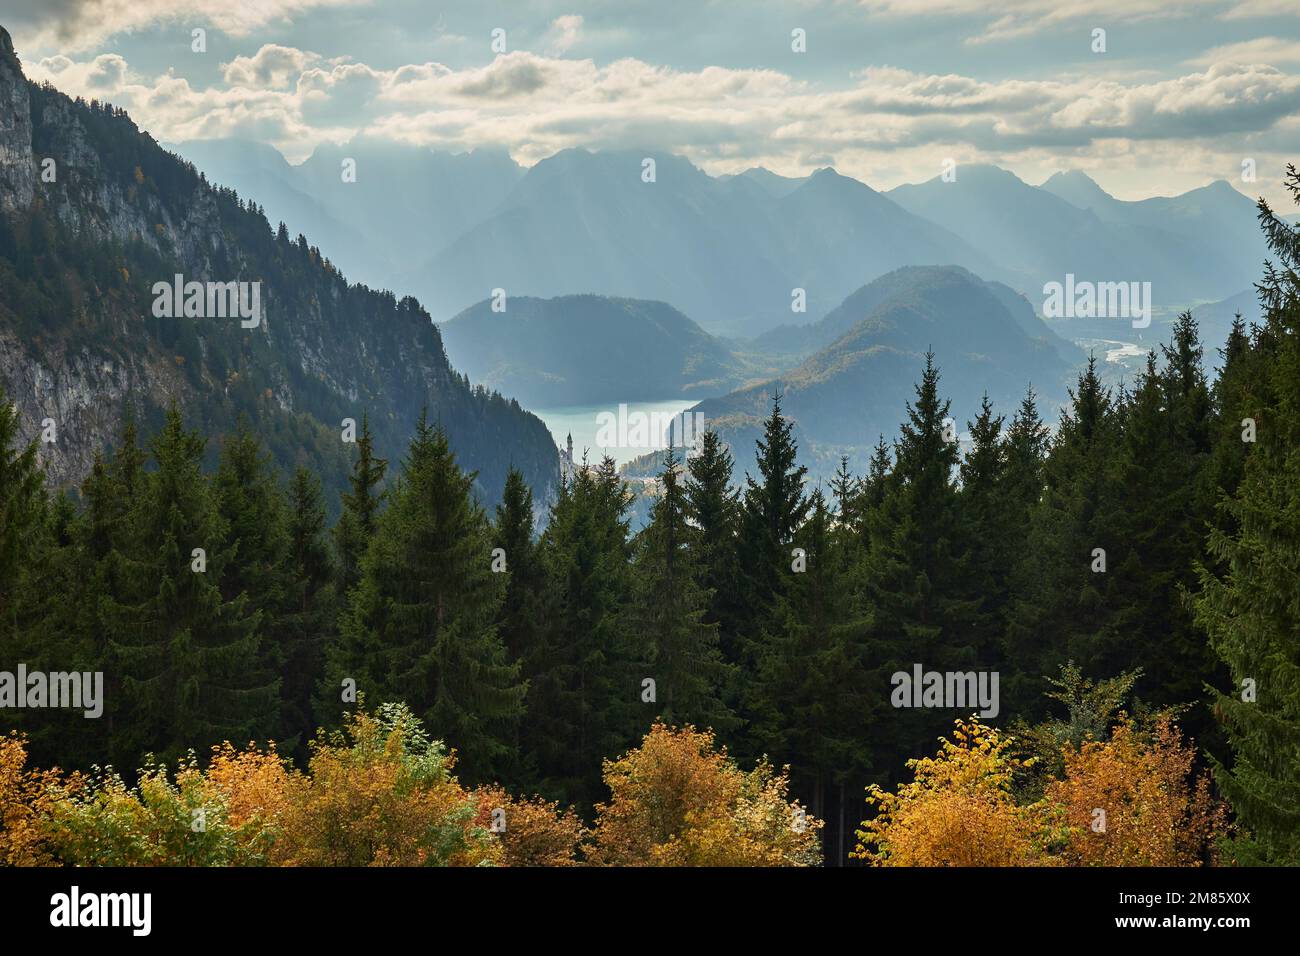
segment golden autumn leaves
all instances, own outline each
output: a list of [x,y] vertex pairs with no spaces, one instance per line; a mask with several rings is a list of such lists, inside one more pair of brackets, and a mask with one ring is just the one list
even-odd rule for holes
[[1167,713],[1139,722],[1122,714],[1107,739],[1062,744],[1049,772],[1039,757],[1019,755],[1016,740],[975,719],[958,721],[951,740],[945,738],[936,756],[908,761],[915,778],[892,793],[869,787],[867,800],[878,813],[862,824],[853,857],[879,866],[1194,866],[1217,861],[1217,841],[1227,833],[1226,807],[1211,796],[1207,777],[1193,774],[1194,752]]
[[497,784],[466,790],[452,773],[455,760],[440,741],[430,740],[405,707],[389,705],[351,715],[343,730],[316,740],[306,772],[296,770],[271,749],[216,747],[205,769],[191,757],[171,776],[163,766],[145,767],[132,787],[111,770],[88,774],[26,769],[25,741],[14,733],[0,741],[0,865],[105,865],[444,866],[697,865],[779,866],[819,864],[818,822],[788,800],[788,778],[764,763],[748,773],[715,746],[711,733],[656,724],[638,748],[604,765],[611,801],[596,808],[594,827],[588,829],[576,812],[540,798],[512,796]]

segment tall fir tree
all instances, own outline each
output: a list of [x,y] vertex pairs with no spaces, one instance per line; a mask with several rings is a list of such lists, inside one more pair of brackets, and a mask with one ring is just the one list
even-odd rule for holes
[[526,686],[521,680],[519,663],[509,661],[495,624],[505,583],[491,568],[490,526],[482,509],[472,498],[474,475],[460,470],[442,428],[429,425],[423,413],[396,482],[361,565],[361,578],[341,619],[342,640],[332,664],[336,675],[355,676],[360,690],[382,701],[403,700],[437,737],[456,743],[465,777],[476,782],[488,781],[516,764],[515,725],[522,717]]
[[[1242,832],[1234,848],[1239,862],[1300,866],[1300,613],[1296,599],[1300,570],[1300,425],[1300,230],[1279,218],[1262,199],[1259,218],[1278,265],[1269,264],[1259,288],[1267,324],[1256,340],[1258,378],[1252,392],[1258,404],[1255,438],[1245,456],[1239,488],[1219,505],[1229,520],[1219,522],[1211,533],[1209,547],[1213,565],[1201,570],[1197,620],[1207,631],[1212,649],[1229,669],[1231,684],[1212,688],[1213,710],[1224,726],[1232,757],[1214,764],[1216,780],[1233,805]],[[1290,165],[1286,185],[1300,205],[1300,174]],[[1243,426],[1240,432],[1243,441],[1251,435]]]
[[367,415],[363,415],[360,434],[357,439],[357,455],[349,480],[349,490],[342,495],[342,511],[334,532],[337,574],[336,588],[341,600],[360,581],[360,563],[375,532],[378,517],[384,499],[383,484],[387,468],[387,460],[375,456]]
[[1088,662],[1096,650],[1096,643],[1112,609],[1104,599],[1111,560],[1119,553],[1107,509],[1113,495],[1115,462],[1121,431],[1115,401],[1098,374],[1095,358],[1091,358],[1071,393],[1072,407],[1064,409],[1043,470],[1043,495],[1033,511],[1028,535],[1013,573],[1014,599],[1003,652],[1010,672],[1000,683],[1009,710],[1032,720],[1045,716],[1045,695],[1051,690],[1048,678],[1070,661]]
[[691,536],[687,518],[688,508],[678,460],[670,448],[648,524],[635,538],[631,575],[632,590],[626,611],[628,628],[644,674],[655,682],[655,712],[643,715],[640,731],[648,730],[656,716],[672,724],[688,723],[722,732],[730,731],[735,721],[722,699],[728,671],[718,647],[718,623],[706,621],[711,594],[702,588],[690,548]]
[[688,534],[698,584],[708,595],[708,609],[703,620],[718,626],[718,643],[725,662],[733,663],[738,659],[737,630],[743,611],[738,605],[740,570],[738,555],[739,502],[737,493],[732,486],[734,459],[717,431],[709,428],[703,434],[699,452],[687,459],[686,474],[683,484],[686,514],[690,524]]
[[772,409],[764,424],[763,436],[757,440],[757,479],[747,474],[741,505],[738,550],[744,557],[739,589],[744,615],[739,624],[740,636],[737,660],[747,676],[753,671],[761,628],[785,588],[790,570],[793,537],[805,519],[810,506],[803,487],[808,468],[798,463],[798,447],[793,435],[794,423],[782,416],[780,392],[772,396]]
[[542,793],[554,799],[562,798],[589,810],[603,794],[599,771],[600,760],[629,746],[639,710],[649,706],[640,702],[641,689],[623,624],[623,606],[629,590],[627,518],[630,497],[609,460],[596,469],[585,462],[560,486],[539,550],[546,577],[547,610],[542,640],[530,667],[530,712],[524,735],[526,749],[537,758]]
[[[867,652],[882,665],[872,682],[871,692],[883,701],[891,698],[891,688],[883,682],[887,674],[911,671],[916,663],[928,670],[955,671],[994,664],[979,659],[974,626],[980,601],[972,582],[958,507],[957,477],[958,447],[955,424],[948,416],[950,405],[939,393],[939,371],[930,352],[914,400],[907,405],[908,420],[902,424],[893,467],[880,505],[869,515],[869,548],[863,567],[863,589],[872,612]],[[922,751],[952,716],[919,709],[894,709],[876,725],[876,750],[889,756],[879,762],[882,767],[900,768],[907,756]]]
[[205,442],[197,433],[187,430],[175,405],[151,445],[156,470],[148,474],[128,520],[129,528],[120,551],[114,551],[113,577],[120,583],[119,593],[101,598],[112,666],[120,672],[123,707],[112,743],[116,763],[131,769],[145,752],[171,762],[190,749],[200,750],[225,740],[267,739],[275,733],[278,716],[279,678],[266,674],[259,648],[258,621],[244,594],[227,600],[220,587],[233,552],[208,479],[201,470]]
[[304,760],[317,723],[314,719],[313,698],[322,675],[326,642],[336,622],[337,603],[333,584],[335,579],[326,521],[323,490],[320,479],[307,469],[301,467],[295,470],[290,486],[287,516],[287,570],[286,599],[280,630],[283,679],[281,690],[281,738],[286,750],[293,752],[300,762]]
[[[794,537],[802,555],[785,592],[777,600],[771,620],[764,629],[755,678],[747,698],[755,736],[762,749],[780,763],[790,763],[797,788],[808,796],[813,815],[824,818],[830,802],[842,811],[846,791],[859,792],[866,775],[871,769],[870,728],[886,700],[869,692],[866,636],[870,625],[853,582],[851,541],[835,535],[827,502],[819,487],[809,497],[809,515]],[[839,813],[839,826],[825,836],[837,838],[828,848],[829,857],[844,845],[843,812]]]

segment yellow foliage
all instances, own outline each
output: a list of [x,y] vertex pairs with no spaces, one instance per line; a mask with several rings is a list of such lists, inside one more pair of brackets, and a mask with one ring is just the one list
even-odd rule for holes
[[480,865],[497,863],[502,855],[500,844],[475,822],[476,806],[451,773],[454,759],[439,742],[426,739],[411,714],[401,708],[381,709],[376,715],[359,713],[349,716],[344,732],[313,743],[308,774],[289,776],[287,802],[280,817],[281,831],[272,855],[273,861],[284,865],[353,866]]
[[503,853],[502,863],[508,866],[577,866],[577,851],[586,834],[582,821],[572,808],[561,809],[558,803],[545,801],[541,797],[514,798],[500,785],[493,784],[476,790],[474,796],[478,809],[475,823],[486,829],[492,829],[494,812],[504,811],[504,831],[497,834]]
[[616,761],[604,761],[604,779],[612,794],[610,803],[599,805],[590,860],[598,865],[713,866],[782,866],[819,864],[822,857],[817,834],[823,824],[787,798],[788,782],[786,772],[777,773],[765,762],[746,774],[723,750],[715,750],[713,734],[688,726],[678,729],[656,722],[639,747]]
[[27,758],[25,739],[15,732],[0,738],[0,866],[34,866],[55,864],[45,833],[44,822],[50,812],[60,781],[59,771],[41,771],[25,768]]
[[860,824],[858,845],[851,856],[881,866],[1009,866],[1042,865],[1048,861],[1041,855],[1037,839],[1042,819],[1039,805],[1017,806],[1010,787],[1015,773],[1028,764],[1009,753],[1013,742],[973,717],[970,722],[957,720],[952,741],[943,737],[936,757],[909,760],[908,765],[914,772],[914,782],[900,785],[896,794],[887,792],[874,785],[868,789],[867,803],[877,808],[877,816]]

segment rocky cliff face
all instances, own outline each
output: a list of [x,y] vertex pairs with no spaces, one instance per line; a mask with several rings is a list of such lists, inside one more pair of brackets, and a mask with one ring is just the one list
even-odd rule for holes
[[[41,445],[42,460],[55,483],[74,483],[87,473],[96,451],[115,442],[128,401],[146,427],[174,400],[205,433],[218,436],[242,416],[263,437],[282,467],[310,464],[336,489],[344,479],[351,449],[340,444],[342,420],[370,418],[379,454],[398,461],[422,407],[445,428],[463,466],[477,472],[481,498],[496,501],[511,463],[521,469],[541,500],[558,481],[558,455],[545,425],[515,404],[472,386],[449,366],[437,328],[417,303],[350,284],[306,238],[275,230],[255,204],[207,182],[193,167],[166,152],[119,109],[77,101],[26,81],[6,35],[0,27],[0,326],[0,387],[17,406],[24,438],[40,436],[48,419],[58,439]],[[244,329],[237,320],[152,314],[153,286],[180,273],[186,281],[259,284],[261,323]],[[53,178],[36,175],[39,161],[53,159]]]
[[31,148],[32,133],[27,85],[8,32],[0,26],[0,212],[10,212],[27,208],[32,202],[36,177]]

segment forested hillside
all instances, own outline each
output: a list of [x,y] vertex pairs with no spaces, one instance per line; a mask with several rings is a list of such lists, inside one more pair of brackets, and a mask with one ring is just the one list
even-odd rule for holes
[[[282,833],[293,862],[375,862],[377,858],[323,856],[300,815],[325,805],[344,818],[359,792],[433,801],[449,831],[388,834],[394,861],[509,852],[509,838],[474,849],[475,790],[500,807],[523,794],[562,836],[558,862],[816,862],[815,834],[829,862],[1079,865],[1300,862],[1296,792],[1295,488],[1300,487],[1300,232],[1260,207],[1275,262],[1259,285],[1266,323],[1232,330],[1217,381],[1205,380],[1198,327],[1189,314],[1130,388],[1105,389],[1090,363],[1052,433],[1029,393],[1010,416],[987,405],[967,423],[974,443],[963,455],[950,431],[942,370],[926,359],[895,443],[881,443],[866,474],[841,473],[829,488],[808,486],[779,397],[773,401],[744,487],[730,486],[733,453],[711,433],[688,461],[669,460],[649,526],[629,535],[626,488],[608,460],[564,481],[538,536],[529,484],[514,471],[493,514],[481,508],[442,427],[421,417],[387,491],[368,441],[356,448],[341,520],[328,527],[318,473],[277,471],[251,431],[224,442],[215,471],[204,471],[205,441],[175,408],[147,447],[129,423],[80,488],[82,505],[48,491],[9,404],[0,403],[0,656],[35,669],[102,671],[107,680],[103,718],[22,711],[8,753],[10,810],[39,851],[66,860],[98,859],[79,838],[108,824],[90,806],[136,807],[200,792],[261,834]],[[893,678],[914,668],[1001,676],[993,707],[900,706]],[[298,769],[239,746],[272,738]],[[111,760],[126,779],[66,776]],[[148,753],[184,771],[175,781],[158,769],[135,772]],[[238,783],[255,763],[266,771],[255,799]],[[306,745],[318,725],[349,732]],[[36,779],[22,765],[64,769]],[[265,854],[219,862],[276,862]],[[709,791],[682,795],[687,778]]]
[[[122,111],[98,102],[73,101],[53,88],[28,83],[12,50],[0,54],[0,95],[19,118],[3,130],[3,148],[17,158],[0,178],[0,382],[16,405],[22,438],[43,434],[40,457],[54,481],[78,484],[90,471],[96,451],[117,441],[128,406],[144,435],[161,429],[168,404],[175,400],[219,447],[242,417],[252,424],[282,469],[306,463],[324,477],[333,513],[348,458],[344,419],[369,423],[376,449],[383,456],[397,458],[423,407],[445,428],[465,464],[477,472],[476,488],[483,501],[499,498],[509,466],[519,467],[541,496],[551,494],[559,472],[554,443],[542,423],[508,399],[474,386],[448,364],[438,331],[419,302],[349,283],[321,249],[267,221],[258,204],[209,183],[201,172],[161,148]],[[234,318],[157,315],[154,284],[183,281],[260,283],[261,321],[250,329]]]

